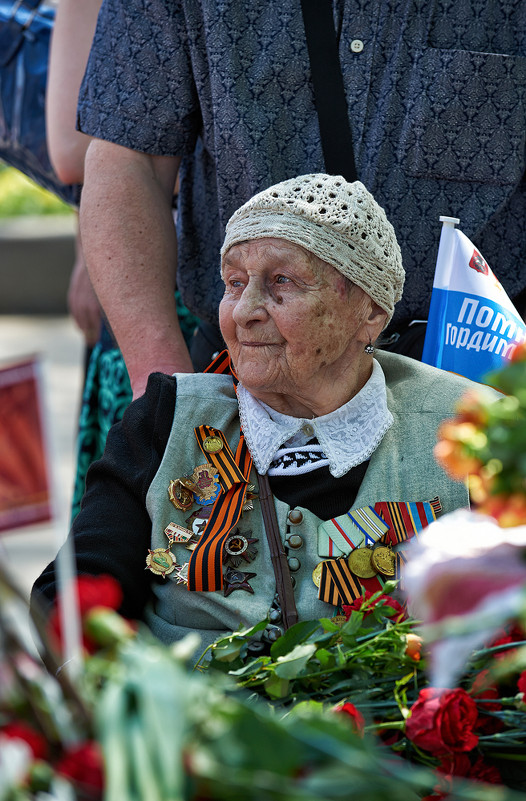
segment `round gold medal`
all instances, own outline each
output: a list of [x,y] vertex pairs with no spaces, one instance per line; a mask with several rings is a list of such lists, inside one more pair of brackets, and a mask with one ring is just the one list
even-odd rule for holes
[[223,442],[219,436],[209,436],[204,439],[203,443],[203,447],[206,452],[211,453],[216,453],[222,450],[223,446]]
[[389,546],[378,546],[372,551],[371,562],[380,574],[386,577],[391,577],[395,575],[395,563],[396,565],[395,555]]
[[363,547],[353,549],[347,558],[347,562],[350,569],[358,578],[369,578],[374,577],[377,573],[377,571],[371,562],[371,549]]
[[323,562],[321,562],[317,564],[312,573],[312,578],[315,585],[315,586],[319,588],[321,581],[321,576],[322,566]]

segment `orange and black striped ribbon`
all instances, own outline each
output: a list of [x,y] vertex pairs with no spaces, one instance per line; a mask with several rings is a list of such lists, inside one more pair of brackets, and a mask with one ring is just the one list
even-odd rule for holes
[[[189,562],[187,588],[193,591],[214,591],[223,588],[222,562],[223,546],[230,532],[240,518],[245,499],[247,485],[252,465],[252,458],[245,443],[242,431],[235,456],[222,432],[209,426],[203,425],[194,429],[198,443],[208,462],[218,469],[220,485],[223,491],[216,500],[199,541],[192,553]],[[232,365],[229,352],[225,348],[203,372],[218,374],[231,375],[236,385],[237,377]],[[203,441],[208,436],[219,436],[223,444],[222,450],[212,455],[203,449]]]
[[218,355],[203,372],[208,373],[232,375],[235,385],[238,381],[230,356],[229,352],[226,348],[218,354]]
[[322,561],[319,590],[318,595],[319,599],[327,603],[337,606],[344,604],[349,604],[362,595],[362,588],[358,580],[350,569],[345,558]]
[[[384,543],[389,543],[393,546],[401,543],[416,535],[432,521],[442,509],[438,496],[427,502],[377,502],[373,508],[383,519],[390,529],[379,540]],[[366,579],[358,578],[353,574],[344,558],[329,560],[322,563],[320,587],[318,598],[334,605],[347,604],[361,595],[362,589],[374,592],[383,589],[384,581],[382,577],[376,576]],[[395,554],[395,578],[401,581],[402,567],[406,560],[402,554]]]
[[399,582],[399,589],[404,589],[404,579],[403,568],[407,562],[407,558],[404,553],[401,551],[395,554],[395,574],[393,578]]
[[[218,470],[219,476],[219,482],[223,491],[226,492],[237,483],[245,481],[245,477],[223,433],[219,430],[207,425],[202,425],[194,428],[194,433],[200,448],[209,463]],[[209,453],[205,448],[203,444],[208,437],[217,437],[221,439],[222,443],[222,447],[220,451],[213,453]]]
[[[236,525],[242,513],[248,481],[252,465],[252,459],[242,433],[234,456],[227,442],[228,448],[220,467],[211,458],[223,454],[226,448],[216,454],[204,452],[209,462],[220,469],[220,479],[224,490],[216,499],[204,530],[195,549],[192,553],[189,561],[187,587],[193,591],[215,591],[223,588],[222,564],[223,546],[230,532]],[[198,442],[206,429],[209,436],[220,436],[225,443],[226,441],[222,432],[207,426],[201,426],[195,429]]]

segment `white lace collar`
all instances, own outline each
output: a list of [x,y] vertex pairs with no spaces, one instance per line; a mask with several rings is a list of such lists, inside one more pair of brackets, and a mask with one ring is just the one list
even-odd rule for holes
[[385,378],[379,363],[373,359],[373,371],[367,383],[352,399],[338,409],[312,420],[292,417],[278,412],[257,399],[239,382],[237,390],[241,424],[246,441],[258,472],[266,473],[273,458],[280,447],[285,443],[295,446],[305,445],[311,437],[316,437],[328,459],[331,474],[337,478],[343,476],[352,468],[370,457],[393,422],[393,417],[387,406]]

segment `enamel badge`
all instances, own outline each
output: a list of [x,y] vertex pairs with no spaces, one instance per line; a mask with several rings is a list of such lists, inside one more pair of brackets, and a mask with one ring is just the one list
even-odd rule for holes
[[169,549],[157,548],[153,550],[148,549],[148,554],[146,558],[146,569],[148,569],[156,575],[160,575],[164,578],[178,567],[174,556]]

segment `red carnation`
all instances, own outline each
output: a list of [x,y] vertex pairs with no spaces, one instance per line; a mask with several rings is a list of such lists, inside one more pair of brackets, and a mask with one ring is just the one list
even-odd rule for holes
[[479,711],[479,732],[486,734],[493,733],[500,730],[504,724],[498,718],[485,714],[487,712],[500,710],[502,706],[499,700],[499,693],[496,684],[492,681],[490,672],[486,669],[481,671],[476,675],[469,692],[476,702],[483,699],[484,703],[478,705]]
[[[97,576],[78,576],[77,581],[77,594],[81,619],[83,620],[87,613],[94,608],[101,607],[117,610],[122,602],[123,593],[119,583],[111,576],[102,574]],[[56,638],[60,646],[62,645],[61,622],[57,605],[50,616],[49,625],[50,631]],[[97,644],[88,636],[84,633],[83,644],[86,650],[91,653],[97,649]]]
[[[489,648],[511,644],[523,640],[525,635],[522,629],[517,625],[513,624],[508,627],[500,629],[487,646]],[[515,648],[510,648],[497,651],[492,655],[496,660],[510,655],[514,652]]]
[[360,711],[355,706],[355,705],[349,702],[345,702],[338,705],[334,708],[334,711],[340,713],[347,715],[350,719],[355,732],[362,736],[364,732],[365,722],[364,718]]
[[[453,776],[467,776],[471,768],[471,761],[466,753],[451,753],[441,757],[440,764],[437,769],[438,772],[443,775],[446,780],[450,781]],[[434,788],[438,791],[444,791],[444,788]]]
[[478,714],[475,702],[463,689],[458,688],[453,690],[432,688],[425,688],[420,691],[418,699],[411,709],[411,714],[406,723],[406,735],[415,745],[436,755],[471,751],[478,744],[478,736],[473,732],[478,720]]
[[342,609],[348,621],[353,611],[362,611],[362,607],[366,604],[368,608],[365,611],[366,616],[374,608],[379,605],[390,607],[396,614],[396,621],[405,620],[406,616],[405,611],[399,602],[390,596],[384,594],[380,594],[371,605],[370,600],[374,593],[365,589],[363,596],[360,596],[349,605],[343,605]]
[[81,786],[89,795],[97,798],[101,795],[104,785],[104,779],[102,755],[96,742],[89,741],[68,749],[55,767],[57,772],[75,784]]
[[472,765],[467,777],[477,781],[484,782],[490,784],[502,784],[502,777],[497,767],[485,763],[482,757],[479,757],[477,761]]
[[20,739],[27,743],[32,752],[34,759],[45,759],[48,754],[48,749],[47,742],[44,736],[28,725],[22,722],[13,722],[7,724],[0,729],[0,733],[6,737],[13,739]]
[[478,757],[474,763],[466,754],[451,754],[441,758],[441,764],[437,770],[444,775],[445,780],[448,782],[447,790],[451,789],[451,781],[453,777],[462,777],[490,784],[498,784],[502,782],[502,778],[498,769],[494,766],[486,764],[482,756]]

